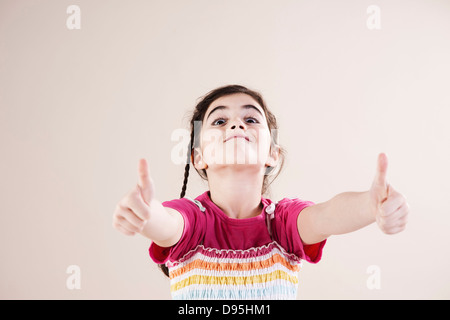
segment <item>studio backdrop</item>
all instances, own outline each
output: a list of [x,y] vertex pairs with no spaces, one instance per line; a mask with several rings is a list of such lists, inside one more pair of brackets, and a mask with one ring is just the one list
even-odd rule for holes
[[[111,227],[115,205],[137,182],[138,159],[146,157],[159,201],[178,199],[183,182],[184,160],[175,156],[188,126],[189,115],[199,98],[216,87],[236,83],[260,92],[279,122],[278,141],[286,150],[286,164],[270,190],[270,198],[275,201],[289,196],[320,203],[343,191],[366,191],[374,176],[378,153],[385,152],[389,158],[388,180],[407,197],[411,212],[405,232],[386,236],[375,224],[350,234],[329,237],[319,264],[304,263],[299,276],[299,299],[450,299],[449,251],[450,203],[450,2],[446,0],[392,0],[290,1],[286,0],[174,1],[0,0],[0,299],[170,299],[170,283],[148,255],[149,240],[141,236],[127,237]],[[193,198],[208,190],[208,185],[192,169],[186,195]]]

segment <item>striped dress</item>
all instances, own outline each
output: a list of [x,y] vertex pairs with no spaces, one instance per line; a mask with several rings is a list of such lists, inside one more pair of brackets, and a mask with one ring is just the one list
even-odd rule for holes
[[162,248],[153,243],[150,248],[150,255],[156,263],[165,263],[169,270],[171,295],[175,299],[296,299],[299,280],[297,275],[303,259],[316,264],[320,259],[324,242],[310,246],[303,245],[297,231],[297,217],[301,210],[312,203],[294,199],[284,199],[276,204],[267,199],[262,198],[263,209],[259,216],[247,219],[230,219],[210,200],[209,191],[193,200],[189,198],[175,200],[163,203],[163,205],[179,210],[185,221],[184,232],[179,242],[172,248]]

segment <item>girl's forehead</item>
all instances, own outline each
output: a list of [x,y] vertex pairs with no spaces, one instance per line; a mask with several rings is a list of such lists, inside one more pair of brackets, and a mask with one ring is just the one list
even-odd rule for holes
[[208,109],[210,109],[215,106],[222,105],[224,105],[230,107],[240,107],[241,105],[248,104],[253,104],[257,106],[262,109],[261,107],[256,100],[252,97],[244,93],[235,93],[237,94],[233,94],[220,97],[212,102],[210,105]]

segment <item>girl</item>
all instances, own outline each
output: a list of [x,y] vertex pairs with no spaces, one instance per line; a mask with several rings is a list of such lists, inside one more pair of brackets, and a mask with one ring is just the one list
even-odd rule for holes
[[[323,203],[315,204],[309,201],[285,198],[277,202],[264,197],[272,180],[277,176],[284,160],[284,151],[275,139],[277,127],[276,118],[268,109],[260,94],[239,85],[231,85],[212,90],[196,106],[191,121],[191,135],[182,191],[179,199],[160,203],[155,197],[154,183],[150,177],[146,160],[139,160],[139,183],[117,204],[113,219],[113,227],[127,235],[141,234],[152,240],[149,250],[150,256],[170,278],[172,298],[177,299],[295,299],[297,295],[298,272],[302,259],[316,264],[321,258],[323,248],[329,236],[353,232],[376,221],[381,230],[388,234],[397,233],[405,229],[409,208],[404,197],[386,182],[387,158],[385,154],[379,154],[375,178],[370,189],[365,192],[344,192]],[[209,190],[194,199],[185,196],[191,162],[201,177],[208,181]]]

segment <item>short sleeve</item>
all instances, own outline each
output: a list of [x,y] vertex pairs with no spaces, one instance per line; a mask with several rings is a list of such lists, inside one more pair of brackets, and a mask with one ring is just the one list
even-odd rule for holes
[[315,244],[307,245],[303,243],[299,234],[297,224],[297,218],[303,209],[314,204],[312,201],[304,201],[297,198],[293,199],[284,198],[283,200],[279,201],[276,207],[274,218],[272,222],[273,236],[288,253],[293,253],[298,257],[311,263],[316,263],[321,260],[323,248],[326,242],[326,239],[321,242]]
[[152,241],[149,250],[150,256],[155,263],[160,264],[164,264],[168,261],[175,261],[194,248],[201,243],[205,233],[205,215],[194,202],[185,198],[162,202],[163,206],[177,210],[182,215],[184,222],[184,227],[182,235],[179,241],[173,247],[161,247]]

